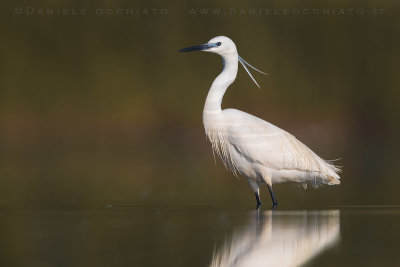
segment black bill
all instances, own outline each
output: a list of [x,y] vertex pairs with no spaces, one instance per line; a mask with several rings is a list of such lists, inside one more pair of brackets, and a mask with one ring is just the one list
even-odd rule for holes
[[179,52],[183,52],[196,51],[201,51],[209,49],[215,47],[217,47],[217,44],[212,43],[208,43],[206,44],[198,45],[185,48],[179,50]]

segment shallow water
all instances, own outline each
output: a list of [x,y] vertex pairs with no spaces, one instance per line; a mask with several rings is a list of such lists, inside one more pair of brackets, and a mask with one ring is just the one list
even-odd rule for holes
[[332,207],[316,210],[309,209],[289,210],[279,209],[271,211],[266,208],[257,211],[239,207],[228,207],[213,205],[179,206],[116,206],[108,205],[103,207],[2,207],[0,211],[0,225],[2,240],[0,249],[1,253],[0,262],[2,266],[211,266],[383,266],[398,266],[400,262],[400,207],[390,206],[368,207],[364,206],[350,207]]

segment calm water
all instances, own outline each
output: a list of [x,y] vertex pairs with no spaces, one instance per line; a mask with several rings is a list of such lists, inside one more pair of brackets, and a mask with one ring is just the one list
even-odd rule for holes
[[[399,0],[339,1],[260,1],[245,4],[241,1],[173,1],[87,1],[7,1],[1,1],[0,101],[0,266],[140,266],[205,266],[226,264],[233,266],[283,266],[287,264],[309,266],[400,266],[400,206],[338,206],[352,204],[379,205],[400,203],[399,103],[400,95],[400,32]],[[251,113],[288,131],[325,159],[342,159],[334,163],[343,166],[342,185],[305,191],[288,184],[273,186],[281,206],[272,212],[264,205],[258,214],[252,209],[256,202],[245,178],[235,179],[218,160],[214,163],[211,147],[205,137],[201,113],[209,87],[222,68],[221,59],[215,55],[196,53],[184,56],[176,51],[180,48],[204,42],[218,35],[226,35],[234,40],[242,56],[253,65],[269,74],[254,76],[264,90],[258,90],[244,70],[240,68],[236,82],[228,89],[222,108],[235,108]],[[216,7],[226,10],[275,9],[301,10],[306,9],[352,10],[353,14],[307,15],[190,15],[186,9]],[[95,14],[97,9],[166,8],[169,15],[132,16]],[[87,9],[87,15],[65,15],[15,14],[15,8],[71,9]],[[384,9],[383,15],[357,15],[356,10]],[[265,187],[261,200],[269,204],[269,196]],[[192,205],[187,202],[214,204]],[[64,203],[51,206],[43,203]]]
[[251,266],[400,266],[400,207],[332,207],[316,210],[307,209],[291,210],[279,209],[272,211],[265,207],[258,212],[240,207],[228,207],[208,205],[186,206],[115,206],[110,205],[103,207],[80,208],[76,207],[2,207],[0,211],[0,229],[2,238],[0,264],[4,266]]

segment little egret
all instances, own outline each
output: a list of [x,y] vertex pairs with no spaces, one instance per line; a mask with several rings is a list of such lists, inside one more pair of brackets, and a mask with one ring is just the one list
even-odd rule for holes
[[231,171],[236,175],[240,174],[246,177],[255,195],[258,209],[261,204],[259,193],[259,185],[266,184],[271,195],[273,206],[277,205],[278,203],[272,188],[272,184],[290,181],[301,183],[305,189],[308,182],[317,187],[322,184],[335,185],[340,184],[339,168],[331,163],[321,158],[292,135],[272,124],[252,115],[236,109],[221,109],[222,99],[227,89],[234,81],[237,75],[238,67],[238,62],[240,62],[253,81],[259,86],[246,65],[259,72],[263,73],[248,63],[238,55],[235,43],[226,36],[219,36],[212,39],[207,43],[180,49],[179,52],[200,51],[216,53],[223,57],[223,70],[213,82],[207,96],[203,112],[203,122],[207,138],[211,143],[213,152],[219,156],[227,169]]

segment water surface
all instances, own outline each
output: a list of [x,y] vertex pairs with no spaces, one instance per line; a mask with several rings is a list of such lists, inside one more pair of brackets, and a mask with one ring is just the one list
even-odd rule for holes
[[400,262],[400,229],[400,207],[332,207],[321,209],[269,210],[265,207],[259,211],[239,207],[235,208],[215,205],[176,206],[114,206],[110,205],[95,207],[1,207],[0,212],[0,229],[2,238],[0,264],[6,266],[253,266],[398,266]]

